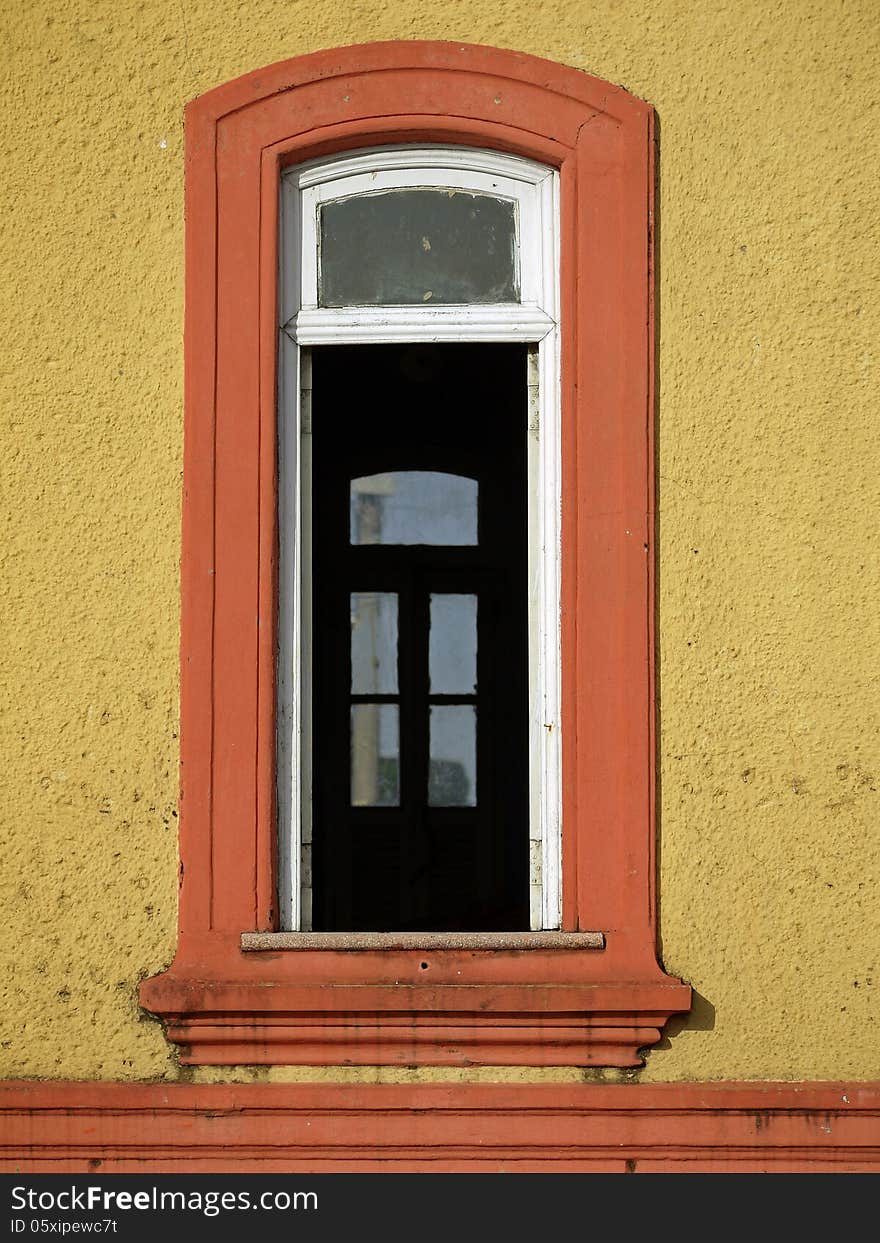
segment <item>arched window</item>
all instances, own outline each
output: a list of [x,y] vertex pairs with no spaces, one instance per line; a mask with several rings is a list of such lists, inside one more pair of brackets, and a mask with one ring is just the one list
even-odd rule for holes
[[[279,817],[281,924],[289,929],[535,931],[560,927],[559,509],[560,505],[558,173],[534,161],[473,147],[400,144],[297,164],[282,174],[281,373],[280,420],[283,429],[280,496]],[[383,624],[382,689],[366,685],[364,634]],[[453,652],[471,641],[475,676],[467,687],[442,681]],[[351,635],[340,625],[351,612]]]
[[[653,110],[618,87],[526,55],[464,45],[402,42],[328,51],[258,71],[196,99],[187,112],[186,412],[182,589],[180,921],[175,963],[140,987],[143,1006],[162,1016],[186,1063],[636,1065],[671,1014],[688,1009],[690,990],[659,967],[655,948],[653,478]],[[384,542],[403,523],[446,530],[447,544]],[[305,898],[312,861],[322,890],[309,931]],[[468,479],[477,483],[477,544],[468,517]],[[496,632],[485,625],[511,601],[512,615]],[[437,510],[436,476],[454,476]],[[366,865],[369,884],[346,896]]]

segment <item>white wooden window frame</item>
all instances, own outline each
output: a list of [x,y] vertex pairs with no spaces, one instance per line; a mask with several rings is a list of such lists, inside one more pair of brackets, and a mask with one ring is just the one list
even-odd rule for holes
[[[559,186],[556,170],[521,158],[474,148],[429,145],[374,148],[298,165],[286,171],[281,180],[279,399],[279,615],[277,763],[280,921],[283,930],[308,931],[311,927],[312,791],[310,583],[311,461],[311,345],[461,341],[530,343],[528,374],[528,462],[530,924],[533,930],[555,930],[561,925],[560,538],[561,458],[559,336]],[[509,199],[515,205],[520,301],[494,304],[319,307],[319,209],[327,201],[403,188],[445,188]]]

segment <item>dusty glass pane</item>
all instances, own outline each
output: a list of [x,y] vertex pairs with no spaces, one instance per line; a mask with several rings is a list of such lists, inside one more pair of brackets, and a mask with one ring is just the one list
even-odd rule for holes
[[435,705],[430,707],[430,761],[428,802],[430,806],[476,806],[476,708],[470,705],[442,706]]
[[351,707],[351,802],[353,806],[399,806],[399,714],[397,705],[381,704],[358,704]]
[[476,692],[477,670],[477,596],[470,594],[431,594],[430,602],[429,674],[431,694],[472,694]]
[[512,201],[458,190],[400,189],[327,202],[320,208],[320,277],[319,304],[324,307],[362,305],[422,305],[509,302],[519,302],[517,265],[515,205]]
[[350,502],[350,542],[357,545],[378,544],[415,545],[476,545],[478,530],[478,482],[467,477],[439,472],[421,471],[398,471],[357,478],[351,481]]
[[356,694],[397,694],[397,678],[398,608],[396,593],[356,592],[350,598],[351,634],[351,693]]

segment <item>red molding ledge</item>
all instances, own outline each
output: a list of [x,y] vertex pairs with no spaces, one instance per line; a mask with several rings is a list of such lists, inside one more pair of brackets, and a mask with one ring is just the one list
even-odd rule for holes
[[0,1087],[0,1170],[7,1172],[243,1172],[639,1172],[880,1172],[880,1084],[809,1083],[805,1084],[749,1083],[641,1085],[179,1085],[58,1082],[10,1083]]
[[[377,954],[372,986],[339,980],[347,961],[344,954],[325,955],[340,960],[336,983],[274,980],[219,982],[194,976],[175,980],[170,973],[141,985],[141,1004],[163,1016],[168,1037],[177,1044],[183,1064],[406,1065],[511,1065],[632,1067],[642,1065],[641,1050],[657,1043],[669,1015],[688,1007],[689,988],[668,978],[639,984],[578,982],[583,952],[531,955],[527,963],[513,955],[492,955],[449,951],[442,953],[402,953],[393,959],[399,981],[393,981]],[[547,984],[532,984],[523,978],[523,970],[536,971],[536,956],[544,966]],[[432,986],[415,982],[423,961],[440,977]],[[478,966],[484,969],[479,985],[454,983],[455,978],[473,979]]]

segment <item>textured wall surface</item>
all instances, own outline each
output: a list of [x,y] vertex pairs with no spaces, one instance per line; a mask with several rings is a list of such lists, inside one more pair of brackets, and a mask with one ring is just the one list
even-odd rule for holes
[[[4,539],[0,542],[3,900],[1,1076],[251,1078],[251,1071],[181,1071],[156,1022],[137,1011],[136,983],[171,960],[175,938],[179,508],[182,446],[183,104],[190,98],[249,69],[323,47],[390,38],[450,39],[510,47],[583,68],[652,102],[661,120],[660,286],[661,924],[663,962],[698,990],[696,1009],[650,1056],[642,1080],[878,1078],[880,715],[877,526],[880,503],[880,445],[876,425],[880,312],[877,194],[880,34],[876,0],[642,0],[405,0],[317,4],[312,0],[58,0],[2,1],[2,296],[0,319]],[[286,1070],[254,1073],[254,1078],[407,1078],[407,1072]],[[578,1078],[579,1072],[486,1071],[473,1078]],[[411,1078],[463,1077],[426,1071]]]

